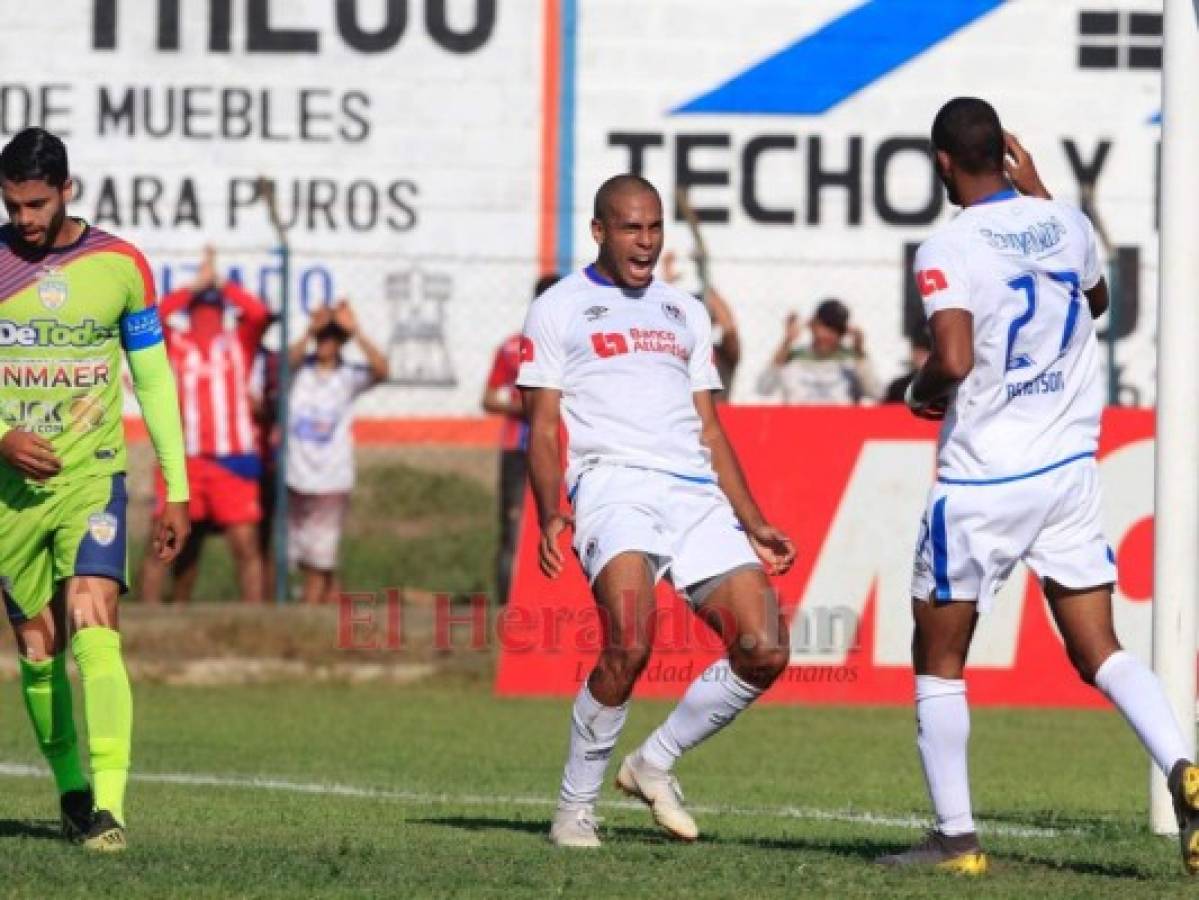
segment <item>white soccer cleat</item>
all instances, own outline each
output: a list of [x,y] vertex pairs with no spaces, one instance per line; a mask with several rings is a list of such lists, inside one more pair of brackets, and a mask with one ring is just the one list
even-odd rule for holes
[[652,766],[644,761],[638,753],[627,755],[622,762],[614,784],[618,790],[647,804],[651,809],[655,821],[675,838],[688,842],[696,840],[699,834],[697,824],[682,805],[684,798],[677,779],[670,773]]
[[598,848],[602,845],[598,835],[598,819],[590,807],[559,807],[555,813],[550,827],[549,839],[555,846],[578,848]]

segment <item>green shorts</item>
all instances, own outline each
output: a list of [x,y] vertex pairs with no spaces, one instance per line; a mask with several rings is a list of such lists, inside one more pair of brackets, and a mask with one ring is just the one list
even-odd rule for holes
[[19,624],[37,616],[50,601],[59,583],[72,576],[104,576],[117,581],[123,594],[128,590],[126,511],[127,499],[124,473],[82,479],[53,489],[14,479],[0,480],[0,581],[10,622]]

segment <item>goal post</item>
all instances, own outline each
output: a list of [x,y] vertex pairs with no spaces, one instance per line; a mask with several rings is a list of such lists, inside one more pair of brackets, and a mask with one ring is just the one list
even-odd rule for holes
[[[1199,590],[1199,413],[1199,255],[1193,246],[1199,231],[1199,0],[1165,0],[1162,84],[1161,181],[1155,487],[1153,665],[1182,724],[1193,759],[1195,748],[1196,700],[1196,597]],[[1177,831],[1165,779],[1153,768],[1150,789],[1151,827],[1163,835]]]

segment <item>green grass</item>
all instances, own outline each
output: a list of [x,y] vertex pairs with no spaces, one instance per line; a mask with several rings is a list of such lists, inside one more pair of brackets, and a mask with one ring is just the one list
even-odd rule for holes
[[[374,458],[361,463],[341,549],[341,578],[344,589],[377,592],[391,586],[459,596],[494,590],[494,561],[498,532],[494,492],[475,478],[455,472],[439,472],[424,466]],[[224,601],[237,597],[232,559],[222,535],[214,534],[206,539],[194,597],[197,602]],[[135,580],[145,545],[145,525],[135,524],[130,556]]]
[[[140,685],[136,691],[135,772],[260,776],[405,793],[405,797],[342,797],[274,790],[134,781],[129,796],[132,850],[120,858],[94,859],[52,838],[54,802],[48,779],[0,776],[0,896],[496,896],[956,896],[967,890],[981,896],[1181,896],[1193,889],[1181,871],[1173,843],[1151,836],[1145,827],[1146,759],[1115,713],[976,711],[971,754],[977,809],[984,824],[1028,824],[1061,829],[1057,837],[984,836],[995,872],[968,887],[952,876],[877,870],[869,860],[919,837],[915,828],[780,816],[781,806],[923,817],[924,791],[912,743],[912,714],[908,709],[758,708],[681,762],[679,774],[693,805],[777,811],[742,814],[708,810],[697,815],[704,838],[691,847],[669,843],[656,834],[645,811],[614,804],[604,789],[605,847],[596,853],[559,851],[545,844],[544,833],[562,762],[569,702],[563,701],[498,701],[481,688],[406,688],[296,684],[216,689]],[[0,732],[0,762],[38,763],[14,684],[3,684],[5,726]],[[646,735],[668,710],[666,704],[636,701],[616,758]]]

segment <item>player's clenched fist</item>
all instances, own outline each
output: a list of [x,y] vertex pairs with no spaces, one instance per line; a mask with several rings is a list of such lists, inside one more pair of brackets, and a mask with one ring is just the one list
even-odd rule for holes
[[62,465],[50,442],[41,436],[15,427],[7,432],[0,440],[0,457],[20,473],[36,481],[44,481],[60,473]]
[[791,568],[796,556],[796,550],[790,538],[780,530],[766,523],[762,523],[746,532],[753,550],[766,566],[769,575],[783,575]]
[[541,526],[541,537],[539,543],[539,563],[542,571],[548,578],[556,578],[561,574],[564,564],[564,556],[559,545],[559,537],[567,528],[573,526],[573,521],[571,517],[560,514],[554,514]]

